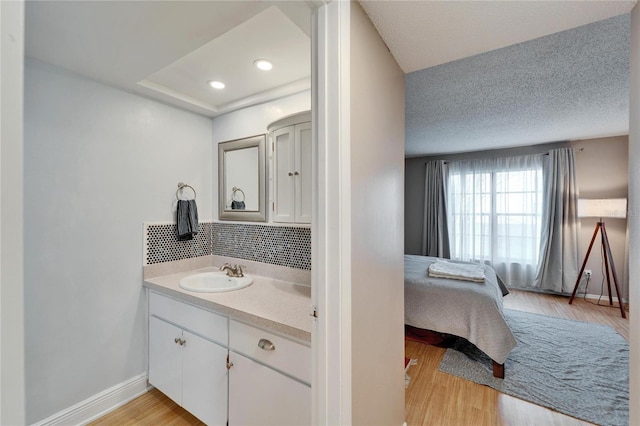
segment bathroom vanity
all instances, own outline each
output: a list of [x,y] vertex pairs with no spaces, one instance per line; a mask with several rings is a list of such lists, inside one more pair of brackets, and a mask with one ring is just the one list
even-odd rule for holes
[[255,275],[250,286],[234,291],[215,293],[197,293],[182,289],[179,285],[181,279],[192,274],[217,270],[217,268],[205,268],[198,270],[145,279],[144,286],[148,289],[149,323],[149,382],[199,419],[210,425],[299,425],[311,424],[311,349],[310,287]]

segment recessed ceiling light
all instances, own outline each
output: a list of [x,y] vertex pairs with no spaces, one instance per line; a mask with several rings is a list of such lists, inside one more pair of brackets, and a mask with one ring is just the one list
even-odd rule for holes
[[213,88],[217,89],[221,89],[225,88],[225,84],[219,81],[209,81],[208,84]]
[[259,60],[254,61],[255,66],[260,69],[263,70],[268,71],[266,70],[271,70],[273,66],[272,63],[266,60],[261,59],[257,59]]

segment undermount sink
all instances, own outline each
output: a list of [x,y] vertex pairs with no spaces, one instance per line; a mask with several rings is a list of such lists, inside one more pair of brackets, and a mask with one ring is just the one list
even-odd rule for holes
[[236,290],[244,288],[252,284],[253,280],[250,276],[236,277],[227,276],[225,272],[214,271],[216,272],[207,272],[190,275],[180,280],[179,286],[183,289],[195,292],[224,292]]

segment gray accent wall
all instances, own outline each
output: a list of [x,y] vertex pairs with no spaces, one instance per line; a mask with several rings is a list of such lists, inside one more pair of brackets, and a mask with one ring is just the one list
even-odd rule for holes
[[[424,208],[425,162],[429,160],[458,160],[530,154],[547,152],[551,149],[568,146],[583,150],[576,152],[576,169],[580,198],[628,198],[628,136],[621,136],[530,146],[510,149],[483,151],[405,159],[405,254],[420,254]],[[627,219],[606,219],[606,225],[623,297],[627,298],[629,293],[626,227]],[[600,295],[603,276],[601,272],[599,244],[593,248],[586,268],[592,270],[593,275],[587,293]],[[581,218],[580,244],[581,252],[581,265],[595,227],[595,218]],[[604,295],[608,294],[605,282]]]
[[460,160],[482,158],[490,158],[498,156],[512,156],[547,152],[549,149],[569,146],[567,142],[560,142],[547,144],[514,148],[457,153],[409,158],[405,159],[405,253],[419,255],[421,251],[424,209],[425,183],[425,162],[435,160]]

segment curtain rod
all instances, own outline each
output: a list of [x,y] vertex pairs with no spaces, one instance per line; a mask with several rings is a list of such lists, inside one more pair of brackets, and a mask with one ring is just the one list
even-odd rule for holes
[[[573,148],[574,152],[580,152],[584,151],[584,147],[579,147],[581,148]],[[547,153],[540,154],[543,155],[549,155],[549,152],[545,152]]]
[[[576,152],[580,152],[584,151],[584,147],[580,147],[578,148],[574,148],[572,149]],[[444,164],[448,164],[451,161],[457,161],[455,160],[444,160]],[[536,154],[539,155],[549,155],[549,152],[545,152],[547,153]],[[425,166],[427,163],[428,162],[425,162]],[[524,155],[528,155],[526,154],[521,154]],[[459,160],[462,161],[466,161],[464,160]],[[535,154],[534,154],[532,155],[537,155]],[[470,160],[468,159],[467,159],[465,160]],[[516,156],[518,156],[517,154]]]

